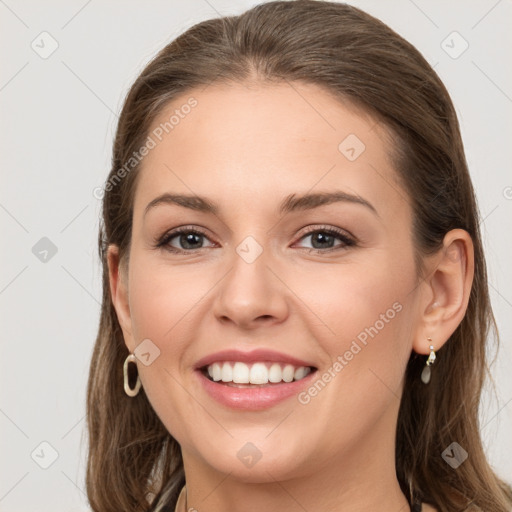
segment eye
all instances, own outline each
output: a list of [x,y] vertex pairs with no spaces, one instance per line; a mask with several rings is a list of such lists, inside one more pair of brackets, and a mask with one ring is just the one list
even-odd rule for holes
[[[311,251],[322,252],[328,252],[332,250],[339,250],[356,244],[355,240],[345,232],[337,228],[331,227],[320,227],[309,231],[300,238],[300,240],[304,240],[310,237],[312,246],[311,248],[305,247]],[[336,244],[336,240],[340,241]]]
[[[156,247],[165,249],[171,252],[178,253],[191,253],[207,247],[215,247],[216,244],[210,241],[210,246],[204,246],[204,241],[209,239],[205,233],[198,229],[187,226],[183,226],[175,229],[163,235],[156,243]],[[342,249],[356,245],[355,239],[346,232],[334,227],[316,227],[315,229],[311,229],[301,236],[299,240],[311,239],[312,247],[302,247],[310,252],[314,252],[323,253]]]
[[[182,252],[180,253],[190,252],[204,248],[203,243],[205,239],[208,240],[206,234],[196,228],[193,229],[189,227],[184,226],[167,233],[157,242],[157,247],[162,247],[172,252]],[[210,245],[214,246],[215,244]]]

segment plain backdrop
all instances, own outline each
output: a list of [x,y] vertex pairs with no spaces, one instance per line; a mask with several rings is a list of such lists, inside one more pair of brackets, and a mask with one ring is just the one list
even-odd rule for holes
[[[163,46],[197,21],[226,14],[237,14],[258,2],[243,0],[132,1],[122,0],[24,1],[0,0],[0,67],[1,151],[0,223],[2,235],[0,277],[1,346],[0,351],[0,512],[89,511],[84,490],[85,449],[85,392],[89,363],[98,323],[101,289],[100,270],[96,247],[100,203],[93,195],[93,189],[102,185],[108,173],[114,129],[125,93],[146,62]],[[490,461],[501,476],[512,482],[512,267],[512,174],[510,170],[512,131],[512,81],[510,64],[512,5],[510,0],[464,0],[447,2],[440,0],[356,0],[349,2],[377,16],[415,45],[435,68],[449,90],[459,114],[468,161],[478,197],[490,277],[491,297],[503,343],[492,371],[496,383],[497,397],[485,392],[481,428]]]

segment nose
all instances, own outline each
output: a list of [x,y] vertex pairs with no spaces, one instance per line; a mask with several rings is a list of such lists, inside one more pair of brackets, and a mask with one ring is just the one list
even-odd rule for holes
[[213,307],[215,316],[221,323],[235,325],[240,328],[248,330],[263,326],[269,326],[283,322],[287,318],[289,308],[287,302],[286,287],[281,279],[276,276],[276,272],[268,266],[267,249],[254,261],[248,262],[236,253],[233,258],[233,265],[231,269],[219,284],[216,299]]

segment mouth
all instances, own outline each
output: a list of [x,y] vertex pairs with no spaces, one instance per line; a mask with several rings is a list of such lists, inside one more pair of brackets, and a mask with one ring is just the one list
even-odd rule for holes
[[260,348],[249,351],[237,349],[228,349],[207,355],[195,363],[195,374],[198,378],[198,383],[207,396],[222,406],[232,410],[243,411],[256,411],[267,410],[298,396],[305,388],[311,385],[319,369],[306,359],[300,359],[292,355],[265,348]]
[[247,363],[239,361],[218,361],[200,368],[199,370],[205,378],[212,382],[222,385],[239,388],[260,388],[276,386],[294,382],[300,381],[318,369],[312,366],[298,366],[286,363],[282,363],[274,361],[259,361],[251,363]]

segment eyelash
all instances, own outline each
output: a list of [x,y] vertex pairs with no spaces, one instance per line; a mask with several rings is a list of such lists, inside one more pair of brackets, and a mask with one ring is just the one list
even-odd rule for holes
[[[302,234],[299,240],[316,233],[323,233],[340,239],[342,243],[337,246],[325,249],[307,248],[300,248],[309,251],[307,252],[323,253],[337,251],[349,247],[356,246],[356,240],[343,231],[337,228],[319,226]],[[187,250],[181,249],[167,245],[174,238],[182,234],[196,234],[208,238],[207,234],[198,228],[186,226],[182,226],[174,230],[163,235],[157,242],[155,247],[164,249],[172,253],[183,254],[190,254],[206,248],[205,247]]]

